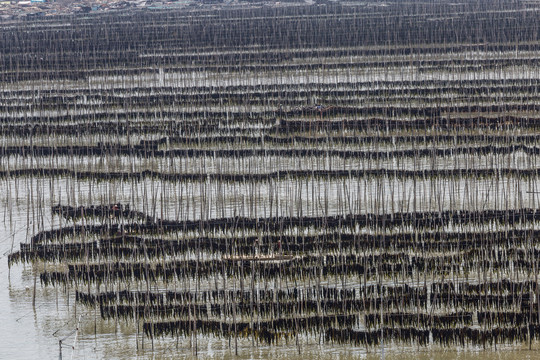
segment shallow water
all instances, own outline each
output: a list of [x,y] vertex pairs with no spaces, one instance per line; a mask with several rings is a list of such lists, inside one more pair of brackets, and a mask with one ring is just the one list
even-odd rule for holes
[[[3,340],[0,349],[0,359],[57,359],[59,355],[59,340],[64,339],[62,354],[64,358],[85,359],[172,359],[188,357],[215,359],[231,358],[248,359],[306,359],[382,359],[381,348],[368,349],[327,343],[319,344],[319,338],[299,337],[299,348],[294,340],[278,346],[258,346],[245,339],[238,339],[237,351],[234,340],[199,337],[196,345],[188,338],[181,338],[177,344],[174,338],[155,339],[153,351],[150,339],[137,336],[137,329],[133,322],[102,321],[93,310],[74,303],[74,288],[65,293],[62,287],[41,287],[38,280],[35,306],[32,305],[34,277],[31,265],[14,265],[10,270],[7,265],[7,257],[13,246],[16,251],[20,242],[24,242],[39,229],[58,226],[59,217],[53,217],[50,211],[50,205],[69,198],[70,186],[63,184],[53,195],[44,190],[42,194],[36,190],[39,186],[32,185],[33,198],[26,192],[23,180],[16,198],[15,192],[2,194],[0,212],[0,317],[0,336]],[[432,347],[421,348],[399,344],[386,344],[384,359],[540,359],[540,344],[535,342],[529,352],[528,344],[516,345],[499,345],[498,350],[469,347],[465,349]],[[42,204],[44,224],[39,224],[40,216],[27,210],[32,202]],[[75,203],[85,203],[87,187],[82,186],[75,199]],[[73,332],[81,318],[77,341]],[[3,181],[1,186],[7,188],[7,182]],[[42,180],[42,185],[48,181]]]
[[[151,339],[141,336],[134,321],[102,320],[96,310],[75,303],[73,287],[42,287],[38,281],[33,305],[35,274],[32,265],[16,264],[9,270],[7,256],[39,231],[65,225],[67,221],[51,214],[51,206],[59,204],[75,206],[121,202],[141,211],[161,210],[159,217],[184,220],[189,219],[240,216],[315,216],[371,212],[424,211],[468,209],[472,210],[538,207],[540,196],[527,193],[538,191],[539,177],[493,176],[485,178],[463,177],[424,179],[373,177],[279,179],[259,182],[189,181],[175,183],[146,178],[140,181],[97,181],[58,177],[0,179],[0,359],[58,359],[60,353],[67,359],[176,359],[180,358],[227,359],[388,359],[422,360],[426,359],[499,360],[540,359],[540,343],[512,345],[504,344],[497,347],[423,347],[390,343],[371,349],[327,343],[314,336],[305,336],[272,346],[252,344],[251,339],[224,339],[211,337]],[[407,89],[417,89],[409,81],[426,82],[421,87],[432,88],[445,81],[496,80],[528,79],[535,83],[540,74],[535,66],[512,66],[477,71],[456,66],[447,69],[389,67],[377,58],[372,68],[296,70],[258,72],[241,70],[225,73],[202,70],[196,65],[187,71],[150,73],[145,71],[135,76],[91,76],[85,81],[24,82],[16,84],[16,90],[28,89],[31,95],[25,100],[19,100],[24,94],[17,92],[2,101],[29,106],[13,113],[0,112],[5,117],[14,119],[24,115],[65,115],[65,110],[39,107],[40,97],[33,94],[40,90],[90,90],[97,94],[130,88],[125,97],[148,94],[170,86],[174,94],[189,93],[206,95],[206,90],[191,90],[194,86],[233,87],[239,85],[252,87],[247,91],[254,92],[268,85],[286,89],[288,85],[304,84],[306,89],[318,88],[317,92],[340,90],[334,84],[358,84],[354,87],[342,85],[344,91],[387,89],[392,90],[404,89],[403,94],[393,95],[380,105],[394,106],[430,104],[452,105],[485,104],[485,96],[467,98],[452,90],[443,97],[438,94],[406,97]],[[333,156],[292,158],[282,157],[206,157],[141,159],[129,157],[67,157],[41,158],[18,156],[4,157],[0,169],[48,167],[100,171],[140,171],[148,169],[165,172],[214,173],[262,173],[302,169],[333,170],[385,168],[403,169],[502,168],[537,168],[538,155],[528,156],[520,150],[510,154],[458,155],[447,157],[400,158],[383,161],[338,158]],[[510,59],[518,56],[517,52],[467,52],[443,56],[454,58]],[[278,98],[271,98],[268,102],[254,105],[231,104],[226,106],[227,111],[276,111]],[[88,105],[104,105],[102,101],[79,99],[69,111],[77,123],[84,125],[77,117],[96,111]],[[175,112],[200,110],[223,111],[223,105],[193,106],[180,103],[158,107]],[[500,103],[514,106],[538,98],[536,93],[516,93]],[[256,134],[271,125],[267,118],[262,124],[239,120],[226,125],[249,126]],[[417,144],[350,147],[359,150],[395,150]],[[149,110],[139,104],[131,108],[117,107],[104,110],[111,114]],[[488,104],[498,103],[507,91],[490,93]],[[294,98],[297,104],[314,104],[322,99],[314,98]],[[25,139],[33,143],[56,143],[58,138]],[[379,103],[379,98],[358,99],[358,105]],[[20,138],[2,138],[3,144],[20,145]],[[151,119],[138,119],[141,123],[166,120],[157,116]],[[520,57],[537,57],[535,52],[520,52]],[[100,134],[95,136],[86,142],[104,141]],[[537,229],[539,223],[528,223],[522,226]],[[417,61],[414,55],[395,59]],[[81,137],[66,142],[81,145]],[[489,223],[490,231],[503,226]],[[235,134],[225,127],[222,134]],[[150,90],[135,90],[143,84]],[[425,55],[441,59],[441,54]],[[365,61],[357,56],[351,62]],[[126,142],[126,138],[107,140]],[[349,103],[350,97],[337,100]],[[137,143],[137,135],[129,141]],[[291,145],[275,146],[286,149]],[[457,230],[468,230],[466,225]],[[312,58],[316,62],[327,60]]]

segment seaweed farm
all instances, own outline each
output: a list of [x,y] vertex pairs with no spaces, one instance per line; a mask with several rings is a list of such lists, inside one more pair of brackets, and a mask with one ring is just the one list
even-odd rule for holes
[[4,20],[0,22],[0,331],[0,358],[147,359],[207,358],[292,359],[539,359],[540,350],[540,8],[533,1],[414,2],[236,2],[225,4]]

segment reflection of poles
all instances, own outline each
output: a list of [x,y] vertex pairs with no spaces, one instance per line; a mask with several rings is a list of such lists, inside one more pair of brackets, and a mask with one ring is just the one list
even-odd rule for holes
[[381,359],[384,360],[384,318],[383,312],[384,313],[383,307],[384,308],[383,303],[384,305],[384,300],[381,296],[381,308],[380,312],[381,316]]
[[[529,315],[529,350],[533,349],[532,348],[532,340],[533,336],[531,323],[533,322],[533,298],[535,298],[538,303],[538,307],[539,311],[538,317],[540,320],[540,299],[538,287],[537,285],[535,289],[531,287],[529,297],[530,302]],[[533,265],[533,269],[535,276],[535,285],[538,284],[538,259],[534,259]],[[532,243],[532,238],[530,235],[528,238],[530,242],[528,245],[531,250],[532,248],[533,259],[534,257],[534,247]],[[528,194],[540,194],[540,191],[533,190],[529,190],[525,192]],[[529,201],[529,206],[536,210],[535,202],[535,198],[533,195],[532,206]],[[521,207],[523,208],[523,204]]]
[[76,330],[75,335],[74,343],[72,347],[72,352],[71,359],[73,359],[75,348],[78,338],[80,326],[80,322],[81,322],[82,315],[79,315],[79,317]]
[[[11,254],[13,253],[14,243],[15,232],[13,232],[12,237],[12,241],[10,253]],[[8,262],[8,280],[9,284],[11,284],[10,279],[10,273],[11,265],[9,261]],[[16,221],[15,224],[16,226]]]
[[75,329],[63,338],[59,340],[59,360],[62,360],[62,347],[65,340],[74,334],[75,334],[74,342],[72,346],[71,345],[72,351],[71,359],[73,359],[76,343],[77,343],[80,326],[82,315],[79,315],[77,326]]

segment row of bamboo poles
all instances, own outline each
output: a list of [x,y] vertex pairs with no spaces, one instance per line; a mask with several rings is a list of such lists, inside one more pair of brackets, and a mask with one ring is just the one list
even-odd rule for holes
[[146,12],[77,16],[0,24],[0,180],[5,223],[15,223],[17,210],[26,213],[26,240],[14,243],[7,259],[9,267],[31,264],[34,302],[40,287],[53,288],[70,302],[66,317],[91,314],[97,339],[99,324],[125,324],[135,335],[134,348],[156,349],[160,344],[189,343],[195,355],[200,351],[199,342],[224,342],[237,352],[257,345],[293,345],[300,353],[314,343],[331,348],[352,345],[370,350],[385,346],[436,346],[479,349],[533,342],[540,339],[539,226],[540,117],[537,10],[525,2],[479,0],[467,3],[396,3],[386,7],[356,4]]

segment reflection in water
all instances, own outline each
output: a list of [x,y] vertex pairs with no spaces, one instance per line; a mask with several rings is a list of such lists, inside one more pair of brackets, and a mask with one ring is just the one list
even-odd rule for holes
[[[175,339],[168,336],[151,340],[141,334],[142,323],[138,326],[131,320],[102,320],[98,310],[82,306],[74,301],[74,289],[67,290],[64,286],[42,287],[38,278],[35,309],[32,305],[35,268],[31,265],[19,265],[12,267],[10,275],[5,255],[11,250],[12,244],[28,242],[28,236],[35,232],[33,220],[26,226],[16,226],[26,223],[28,216],[25,192],[21,192],[10,215],[3,206],[0,215],[7,220],[0,224],[2,237],[0,250],[4,256],[0,264],[0,275],[2,279],[0,291],[0,305],[3,310],[0,314],[2,336],[5,341],[3,349],[7,355],[0,358],[57,358],[59,351],[59,340],[63,338],[62,355],[90,359],[114,358],[125,359],[133,358],[142,359],[174,359],[180,357],[194,357],[214,359],[231,358],[262,359],[301,359],[305,358],[326,359],[380,359],[382,348],[378,347],[370,349],[334,344],[323,339],[301,336],[298,343],[293,339],[278,346],[254,345],[250,339],[221,339],[204,336]],[[453,348],[405,346],[401,343],[385,343],[385,359],[538,359],[536,349],[540,349],[540,343],[532,342],[532,351],[528,351],[528,344],[516,345],[500,344],[484,349],[480,347]],[[46,228],[66,225],[66,220],[51,215],[49,205],[60,202],[58,197],[42,198]],[[90,184],[86,188],[79,183],[80,189],[78,203],[85,203]],[[82,319],[75,350],[71,348],[75,339],[73,331],[77,326],[77,319],[81,314]],[[46,186],[46,181],[34,179],[35,187]],[[70,187],[69,183],[58,182],[57,187]],[[116,196],[122,196],[120,190]]]

